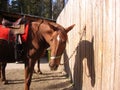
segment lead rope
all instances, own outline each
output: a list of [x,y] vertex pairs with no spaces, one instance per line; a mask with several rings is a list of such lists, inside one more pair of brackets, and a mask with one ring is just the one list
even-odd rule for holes
[[82,38],[85,34],[86,36],[86,24],[83,29],[82,35],[81,33],[79,34],[81,34],[80,41],[77,45],[77,46],[70,56],[66,61],[65,59],[65,62],[59,65],[63,65],[69,61],[73,56],[78,48],[79,45],[82,40]]

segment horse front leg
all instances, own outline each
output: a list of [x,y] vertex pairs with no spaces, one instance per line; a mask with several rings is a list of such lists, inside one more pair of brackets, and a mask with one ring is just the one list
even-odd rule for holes
[[36,60],[28,59],[30,60],[26,60],[25,65],[25,90],[30,90],[30,86],[33,73],[34,67]]
[[7,63],[2,63],[1,61],[0,66],[0,78],[3,84],[7,84],[9,82],[6,80],[6,76],[5,69],[7,65]]

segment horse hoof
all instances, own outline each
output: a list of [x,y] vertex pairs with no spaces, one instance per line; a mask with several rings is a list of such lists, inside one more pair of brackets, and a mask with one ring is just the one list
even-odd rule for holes
[[39,70],[35,71],[34,69],[33,73],[40,74],[44,74]]
[[2,83],[3,85],[8,84],[8,81],[6,80],[4,81],[2,81]]
[[38,75],[39,74],[44,74],[40,71],[42,70],[37,70]]
[[39,74],[43,74],[40,70],[38,73]]

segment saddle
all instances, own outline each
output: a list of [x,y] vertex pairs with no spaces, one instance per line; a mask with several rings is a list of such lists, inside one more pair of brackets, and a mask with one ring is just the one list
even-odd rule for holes
[[15,43],[14,47],[15,51],[14,49],[15,53],[15,58],[16,60],[20,58],[23,53],[23,47],[21,46],[23,46],[21,38],[21,34],[24,34],[25,32],[25,27],[26,21],[24,16],[20,18],[16,21],[15,22],[11,22],[11,21],[4,19],[2,21],[2,25],[8,28],[10,28],[9,34],[11,34],[8,36],[13,35],[15,36]]
[[3,26],[10,28],[10,32],[14,34],[24,34],[24,30],[26,21],[24,16],[20,18],[16,21],[14,22],[12,22],[8,20],[3,18],[2,23]]

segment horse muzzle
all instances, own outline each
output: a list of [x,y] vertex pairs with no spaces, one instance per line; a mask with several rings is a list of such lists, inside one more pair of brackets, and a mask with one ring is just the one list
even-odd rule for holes
[[49,64],[50,70],[55,71],[58,69],[58,65],[54,64],[56,65]]
[[57,56],[51,56],[50,58],[49,65],[51,70],[57,70],[59,65],[59,62],[61,58],[61,55]]

